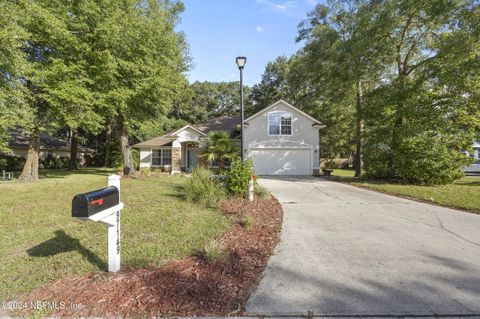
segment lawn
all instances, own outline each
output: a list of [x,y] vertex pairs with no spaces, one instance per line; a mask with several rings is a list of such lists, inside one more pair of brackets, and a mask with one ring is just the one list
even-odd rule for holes
[[[31,291],[50,281],[67,276],[83,274],[87,272],[101,272],[106,269],[107,249],[107,228],[103,225],[91,222],[84,222],[71,218],[71,200],[75,194],[106,187],[107,177],[111,172],[104,170],[86,169],[75,173],[67,171],[49,171],[41,173],[41,179],[36,183],[19,184],[15,181],[0,182],[0,289],[0,301],[12,300],[20,294]],[[126,207],[122,212],[121,228],[122,244],[122,267],[139,267],[149,265],[162,265],[166,260],[179,259],[203,247],[208,242],[225,232],[229,226],[228,220],[217,209],[208,209],[181,199],[182,187],[186,177],[161,176],[142,179],[121,179],[121,198]]]
[[377,181],[361,180],[354,178],[354,172],[351,170],[336,169],[332,174],[334,180],[351,183],[352,185],[364,187],[386,193],[397,195],[406,196],[426,201],[445,206],[458,208],[480,213],[480,177],[465,177],[450,185],[428,186],[398,184],[381,181]]

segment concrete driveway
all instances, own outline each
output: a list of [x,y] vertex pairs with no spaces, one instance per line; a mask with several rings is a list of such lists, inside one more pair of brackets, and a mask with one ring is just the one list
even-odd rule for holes
[[260,183],[272,191],[284,208],[284,221],[281,241],[269,262],[257,291],[251,296],[246,306],[249,315],[296,316],[313,312],[313,316],[355,316],[370,315],[387,316],[391,315],[424,316],[444,315],[459,316],[463,315],[480,316],[480,215],[424,204],[311,177],[301,178],[261,179]]

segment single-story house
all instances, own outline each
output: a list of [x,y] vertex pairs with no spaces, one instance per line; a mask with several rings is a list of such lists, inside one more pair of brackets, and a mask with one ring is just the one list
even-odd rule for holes
[[[319,128],[325,127],[320,121],[282,100],[275,103],[244,120],[244,147],[243,151],[246,158],[252,159],[256,175],[310,175],[319,173]],[[199,124],[190,124],[161,136],[134,145],[140,152],[140,168],[161,168],[172,172],[189,171],[197,166],[201,160],[202,150],[205,146],[205,139],[210,131],[227,131],[232,139],[240,144],[240,116],[230,117],[224,116]]]
[[[40,160],[44,160],[49,156],[56,158],[70,158],[70,152],[71,144],[67,141],[42,133],[39,138],[40,140],[40,152],[39,156]],[[9,131],[9,139],[8,146],[11,152],[7,154],[2,154],[7,156],[22,157],[26,158],[30,142],[30,136],[18,128],[16,128]],[[94,155],[94,150],[80,145],[78,145],[77,158],[80,165],[84,165],[88,157]]]

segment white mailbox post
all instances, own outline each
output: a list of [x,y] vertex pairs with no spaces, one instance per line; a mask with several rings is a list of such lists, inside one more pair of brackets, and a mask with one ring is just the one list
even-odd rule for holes
[[121,251],[120,246],[120,221],[121,211],[125,206],[120,200],[120,176],[111,174],[108,178],[108,187],[88,193],[76,195],[72,201],[72,216],[84,220],[89,220],[102,223],[108,225],[108,272],[116,272],[120,270],[120,255]]

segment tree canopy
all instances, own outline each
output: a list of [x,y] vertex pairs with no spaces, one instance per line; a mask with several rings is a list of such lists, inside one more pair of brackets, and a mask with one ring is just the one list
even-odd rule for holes
[[469,149],[479,131],[479,64],[480,22],[479,4],[474,1],[364,1],[342,0],[319,4],[300,25],[297,40],[304,46],[290,58],[281,57],[267,66],[261,83],[253,89],[254,104],[263,105],[265,100],[281,96],[325,122],[327,127],[321,131],[321,155],[325,158],[344,156],[350,152],[355,153],[355,166],[360,167],[364,163],[367,176],[371,178],[385,178],[417,183],[447,183],[461,176],[461,168],[469,163],[469,159],[461,152]]

